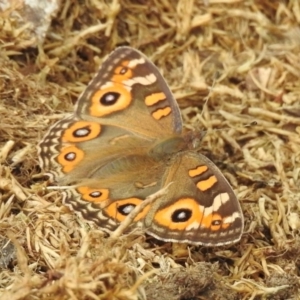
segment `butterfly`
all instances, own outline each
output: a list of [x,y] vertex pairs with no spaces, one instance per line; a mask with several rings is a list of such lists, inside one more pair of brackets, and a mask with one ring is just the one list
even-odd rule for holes
[[231,186],[214,163],[193,148],[190,136],[183,133],[181,114],[177,103],[163,77],[153,63],[140,52],[130,47],[119,47],[110,54],[81,95],[78,100],[73,114],[58,121],[52,126],[38,145],[40,165],[59,186],[68,186],[63,192],[63,202],[85,218],[94,222],[104,229],[110,231],[115,230],[131,211],[149,196],[168,185],[167,193],[141,210],[134,218],[131,227],[142,226],[147,233],[161,240],[209,246],[216,246],[234,243],[240,240],[243,230],[243,215],[239,203]]

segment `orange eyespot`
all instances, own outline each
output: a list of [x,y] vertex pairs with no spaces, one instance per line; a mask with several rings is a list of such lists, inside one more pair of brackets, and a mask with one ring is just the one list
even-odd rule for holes
[[94,139],[95,138],[100,134],[101,130],[101,126],[99,123],[93,122],[81,121],[77,121],[72,125],[64,131],[64,133],[62,137],[62,141],[66,143],[72,143],[81,142]]
[[223,222],[222,221],[222,217],[218,214],[214,213],[209,215],[208,215],[203,219],[202,224],[204,227],[209,228],[214,231],[218,231],[221,227]]
[[80,187],[76,190],[82,195],[82,199],[87,201],[97,203],[102,202],[108,199],[109,194],[109,190],[107,189],[100,189],[85,187]]
[[116,83],[122,83],[122,82],[132,78],[133,76],[132,70],[129,68],[128,67],[129,61],[123,61],[121,64],[121,66],[116,67],[114,71],[115,75],[112,77],[112,81]]
[[67,173],[73,170],[78,163],[84,158],[84,152],[75,146],[73,145],[71,146],[69,146],[62,149],[60,154],[57,156],[57,160],[59,164],[63,167],[63,172],[66,173]]
[[96,91],[92,97],[92,103],[89,109],[92,116],[96,117],[100,117],[108,115],[118,111],[123,110],[129,106],[132,100],[131,94],[123,85],[111,83],[111,86]]
[[170,230],[183,230],[190,226],[199,226],[203,215],[200,209],[198,203],[194,199],[190,198],[183,198],[176,201],[174,204],[162,209],[158,211],[154,217],[155,222],[162,225],[162,226],[170,228]]
[[[104,209],[104,210],[108,216],[120,222],[122,222],[130,212],[134,210],[136,206],[140,204],[144,200],[137,198],[129,198],[127,199],[117,200]],[[136,222],[140,220],[145,217],[148,212],[150,208],[148,204],[135,218],[134,221]]]

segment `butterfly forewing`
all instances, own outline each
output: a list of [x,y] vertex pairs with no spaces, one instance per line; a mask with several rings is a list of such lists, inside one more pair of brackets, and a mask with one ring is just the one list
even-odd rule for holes
[[177,103],[164,79],[158,70],[143,54],[129,47],[120,47],[111,54],[103,64],[79,99],[76,110],[77,114],[83,119],[92,120],[104,124],[117,126],[125,129],[146,138],[154,139],[181,133],[182,127],[181,115]]

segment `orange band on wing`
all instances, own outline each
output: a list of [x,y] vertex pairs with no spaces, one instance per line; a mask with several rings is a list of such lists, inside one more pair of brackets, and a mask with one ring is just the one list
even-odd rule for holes
[[161,101],[166,100],[166,95],[162,92],[158,93],[154,93],[150,95],[145,98],[145,103],[147,106],[151,106],[156,104]]
[[164,117],[168,116],[171,112],[171,108],[170,107],[166,107],[164,108],[158,109],[152,113],[152,115],[154,119],[159,120],[163,118]]
[[208,170],[208,167],[205,165],[201,166],[198,166],[198,167],[194,169],[190,169],[189,172],[189,176],[191,177],[195,177],[200,175],[204,173]]
[[216,176],[212,175],[212,176],[205,180],[202,180],[197,183],[197,185],[198,189],[199,189],[204,192],[205,191],[211,188],[217,183],[217,179]]

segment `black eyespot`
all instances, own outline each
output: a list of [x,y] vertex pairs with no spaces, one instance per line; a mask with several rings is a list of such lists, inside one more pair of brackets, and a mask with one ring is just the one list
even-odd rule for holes
[[89,194],[89,196],[93,198],[97,198],[102,196],[102,192],[98,191],[95,191]]
[[123,67],[120,71],[120,74],[124,75],[128,70],[128,68],[127,67]]
[[184,222],[188,221],[191,217],[192,215],[192,211],[189,209],[178,209],[173,213],[171,217],[172,221],[173,222],[177,223]]
[[76,153],[74,152],[70,152],[68,153],[64,156],[65,160],[70,161],[74,161],[76,158]]
[[120,94],[116,92],[109,92],[105,94],[100,98],[100,103],[103,105],[107,106],[114,105],[118,100],[120,96]]
[[121,205],[117,207],[118,212],[123,215],[126,216],[137,206],[133,204],[123,204],[125,205]]
[[73,133],[73,136],[76,137],[84,137],[88,136],[91,132],[90,128],[87,126],[85,127],[76,129]]

